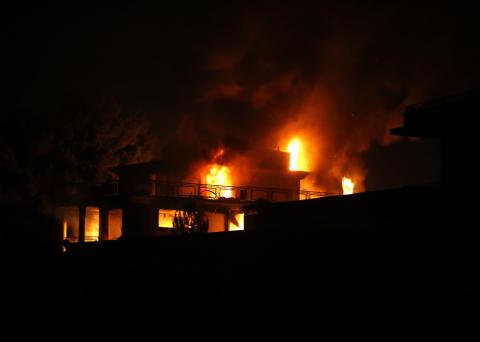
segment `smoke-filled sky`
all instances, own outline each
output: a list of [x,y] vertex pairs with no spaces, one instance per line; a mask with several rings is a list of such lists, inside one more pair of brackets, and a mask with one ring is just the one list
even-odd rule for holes
[[154,7],[135,4],[103,7],[69,2],[61,7],[42,4],[10,9],[7,33],[9,37],[8,49],[12,108],[41,113],[47,121],[69,114],[64,110],[80,103],[90,103],[106,97],[114,99],[123,110],[146,116],[154,136],[158,137],[157,157],[184,156],[190,158],[206,158],[221,145],[228,151],[243,152],[255,147],[279,148],[290,134],[298,134],[308,139],[315,181],[322,189],[334,191],[342,174],[348,174],[359,178],[367,190],[438,180],[440,155],[438,142],[418,142],[388,137],[388,129],[401,125],[403,109],[406,105],[436,97],[464,91],[479,86],[480,74],[477,19],[474,10],[458,2],[403,2],[397,4],[372,1],[252,2],[175,2],[169,5],[159,1]]

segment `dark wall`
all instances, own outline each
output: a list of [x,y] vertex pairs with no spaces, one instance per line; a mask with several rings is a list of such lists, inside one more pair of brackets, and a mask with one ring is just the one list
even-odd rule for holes
[[151,204],[135,203],[130,203],[123,206],[122,227],[122,236],[125,238],[142,238],[146,236],[153,236],[153,227],[158,227],[158,208]]

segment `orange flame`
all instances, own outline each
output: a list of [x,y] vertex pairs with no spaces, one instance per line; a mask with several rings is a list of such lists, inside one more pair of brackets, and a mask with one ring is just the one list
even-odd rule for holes
[[223,197],[228,198],[232,197],[232,190],[223,188],[232,186],[232,182],[229,168],[223,165],[213,164],[210,168],[206,176],[206,184],[210,186],[208,187],[211,192],[206,196],[211,197]]
[[343,193],[344,195],[353,194],[354,192],[354,185],[355,185],[351,178],[345,177],[342,178],[342,183]]
[[290,154],[290,170],[292,171],[299,170],[299,161],[300,153],[301,143],[299,139],[295,137],[295,138],[291,139],[289,142],[287,149]]
[[304,142],[297,137],[293,137],[295,138],[290,139],[288,143],[287,150],[290,154],[290,165],[289,169],[292,171],[308,171],[308,166],[309,162],[304,144]]

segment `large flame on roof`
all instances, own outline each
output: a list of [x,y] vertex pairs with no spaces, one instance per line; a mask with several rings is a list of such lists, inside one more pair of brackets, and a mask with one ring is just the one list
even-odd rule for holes
[[304,145],[298,137],[295,137],[290,139],[288,143],[287,150],[290,154],[290,164],[289,169],[292,171],[307,171],[308,160],[305,149]]
[[232,190],[224,187],[231,187],[232,185],[230,170],[227,166],[223,165],[214,164],[210,166],[205,178],[209,190],[208,197],[223,197],[228,198],[232,197]]
[[289,143],[287,149],[290,154],[290,171],[299,170],[299,156],[300,152],[301,144],[300,140],[298,138],[294,138],[289,141]]
[[354,190],[354,185],[355,185],[351,178],[345,177],[343,177],[342,180],[342,185],[343,193],[344,195],[353,194]]

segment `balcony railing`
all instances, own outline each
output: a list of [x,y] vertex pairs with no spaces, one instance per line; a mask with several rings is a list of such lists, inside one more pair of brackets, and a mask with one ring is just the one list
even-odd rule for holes
[[232,186],[216,185],[182,182],[164,182],[154,181],[149,183],[135,184],[135,186],[126,189],[119,188],[119,193],[136,194],[164,197],[192,197],[208,199],[233,199],[243,201],[254,201],[260,199],[276,202],[296,200],[311,199],[333,195],[336,194],[323,192],[293,189],[271,188],[265,187],[243,186]]

